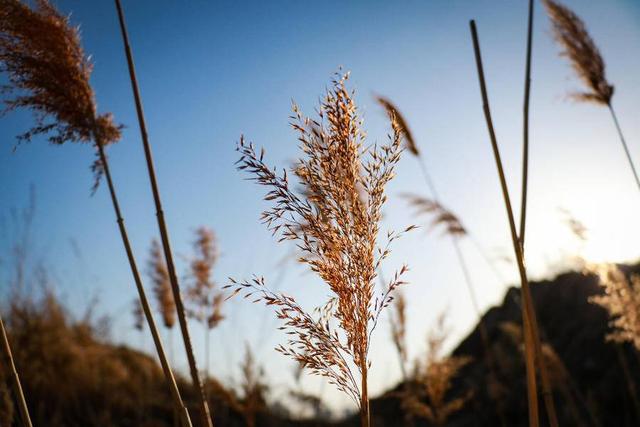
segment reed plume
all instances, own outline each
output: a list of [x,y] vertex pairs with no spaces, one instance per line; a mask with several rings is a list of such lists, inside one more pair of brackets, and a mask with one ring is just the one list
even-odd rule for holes
[[574,93],[572,97],[579,101],[591,102],[608,107],[629,164],[638,187],[640,190],[640,178],[618,121],[612,102],[615,87],[607,80],[605,63],[598,48],[589,34],[583,21],[571,10],[557,1],[551,0],[543,0],[552,24],[554,37],[563,50],[561,55],[568,58],[576,74],[586,87],[586,91]]
[[417,365],[415,376],[415,386],[411,393],[406,393],[402,400],[402,406],[410,415],[426,419],[430,423],[437,426],[443,426],[451,415],[463,408],[467,401],[472,397],[473,393],[469,392],[450,400],[446,399],[454,378],[458,375],[460,370],[472,360],[468,357],[442,356],[443,346],[448,334],[445,324],[445,315],[440,315],[436,327],[429,332],[427,339],[427,350],[425,362]]
[[71,26],[68,18],[64,17],[46,0],[36,0],[34,9],[19,0],[0,0],[0,69],[7,75],[8,84],[3,85],[2,92],[5,97],[5,112],[20,109],[32,110],[35,120],[35,125],[19,136],[18,141],[29,141],[37,136],[47,136],[51,143],[61,145],[67,142],[94,143],[98,157],[92,167],[95,177],[94,192],[103,174],[106,178],[119,229],[137,289],[174,402],[181,414],[184,426],[190,426],[190,421],[169,366],[155,325],[129,241],[112,180],[105,150],[106,146],[120,139],[120,127],[115,124],[110,114],[98,114],[93,90],[89,82],[92,67],[81,46],[78,29]]
[[168,271],[161,250],[160,245],[156,239],[152,239],[148,264],[148,274],[153,284],[153,288],[156,298],[159,312],[161,313],[164,325],[167,329],[172,329],[176,322],[175,305],[171,289]]
[[193,244],[195,254],[190,263],[190,275],[192,282],[187,291],[187,300],[190,304],[187,310],[188,315],[203,324],[205,332],[205,383],[207,382],[209,371],[209,343],[210,333],[224,318],[222,307],[224,300],[224,294],[216,285],[212,278],[213,269],[219,255],[214,232],[206,227],[199,227],[196,231],[196,238]]
[[451,211],[443,206],[437,201],[417,195],[409,194],[404,195],[411,206],[415,207],[417,215],[421,215],[431,216],[431,229],[441,226],[444,228],[444,234],[451,236],[455,238],[467,236],[468,234],[460,219]]
[[607,339],[618,343],[629,342],[640,352],[640,275],[632,275],[628,278],[620,268],[614,264],[595,264],[587,267],[588,272],[595,274],[599,278],[600,284],[604,290],[604,294],[591,297],[590,302],[602,306],[609,314],[612,331],[607,335]]
[[561,55],[568,58],[576,74],[582,81],[586,87],[587,91],[574,93],[573,97],[578,100],[592,102],[603,105],[608,105],[611,101],[614,91],[614,86],[609,83],[606,77],[606,67],[599,50],[590,36],[583,21],[572,11],[560,3],[553,0],[543,0],[551,21],[555,40],[560,44],[563,49]]
[[301,252],[299,261],[305,264],[325,282],[330,292],[329,302],[320,310],[327,316],[315,316],[301,307],[293,297],[270,291],[261,277],[239,282],[233,279],[228,287],[253,299],[274,307],[290,338],[286,345],[280,345],[277,350],[299,362],[311,373],[325,377],[359,406],[362,426],[369,426],[368,371],[371,363],[368,357],[371,335],[377,324],[381,311],[391,303],[393,293],[403,282],[401,278],[408,268],[402,266],[379,296],[375,296],[375,283],[379,266],[389,253],[389,245],[403,233],[387,232],[387,243],[381,248],[377,243],[382,207],[386,200],[384,188],[394,175],[394,167],[400,158],[402,133],[396,121],[391,119],[392,132],[386,145],[366,146],[362,123],[351,92],[345,87],[348,74],[334,78],[321,104],[317,120],[305,117],[294,103],[291,126],[297,132],[303,156],[291,170],[302,190],[296,192],[285,169],[281,174],[264,163],[264,150],[259,153],[241,137],[238,149],[240,153],[239,168],[249,173],[256,182],[271,188],[265,198],[274,205],[262,214],[262,220],[273,233],[279,235],[279,241],[294,241]]
[[187,297],[191,304],[188,311],[189,315],[205,325],[207,330],[215,328],[224,318],[222,311],[222,304],[224,300],[224,294],[217,288],[215,283],[212,278],[213,269],[217,260],[219,255],[214,232],[210,229],[206,227],[201,227],[196,230],[196,238],[193,243],[193,247],[195,254],[190,263],[190,267],[192,283],[187,292]]
[[[589,301],[602,307],[608,312],[610,319],[609,325],[613,330],[606,335],[606,340],[621,344],[627,342],[633,345],[636,351],[640,351],[640,275],[632,274],[629,278],[616,264],[595,264],[586,266],[586,272],[597,275],[605,294],[591,297]],[[630,373],[628,363],[622,347],[617,345],[616,350],[619,361],[623,371],[629,394],[633,402],[637,420],[640,421],[640,403],[636,389],[635,383]]]
[[134,63],[125,22],[124,14],[120,0],[114,0],[118,16],[129,73],[145,157],[156,213],[156,218],[172,290],[178,320],[189,367],[191,378],[197,395],[201,422],[204,427],[213,427],[213,421],[200,377],[189,332],[186,312],[183,301],[176,271],[168,232],[156,177],[151,148],[149,141],[140,93],[138,86]]

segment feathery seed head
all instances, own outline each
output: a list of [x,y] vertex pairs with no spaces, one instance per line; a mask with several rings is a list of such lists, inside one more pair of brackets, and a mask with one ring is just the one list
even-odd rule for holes
[[467,230],[456,215],[436,201],[425,197],[411,194],[404,194],[403,197],[408,200],[409,204],[415,208],[417,215],[425,215],[432,216],[431,225],[431,229],[441,225],[446,229],[444,233],[456,237],[462,237],[467,235]]
[[403,283],[400,277],[408,269],[404,266],[394,277],[383,294],[374,299],[374,288],[377,268],[389,253],[389,244],[402,233],[389,233],[387,246],[379,249],[377,242],[382,207],[386,200],[383,188],[394,177],[394,166],[400,160],[402,131],[396,119],[391,120],[392,133],[387,144],[365,148],[365,133],[351,92],[346,87],[347,74],[334,79],[320,106],[318,119],[305,118],[294,103],[291,126],[296,131],[303,155],[291,171],[302,190],[296,191],[286,170],[279,174],[264,163],[264,150],[257,154],[252,144],[247,144],[242,137],[237,150],[241,153],[239,168],[251,174],[254,180],[270,189],[265,197],[274,207],[262,213],[262,220],[279,239],[294,241],[301,252],[299,260],[322,278],[331,292],[330,300],[315,316],[302,309],[292,297],[270,291],[260,276],[244,282],[231,281],[230,288],[276,308],[276,316],[283,321],[290,338],[287,346],[280,346],[277,350],[301,363],[311,373],[327,377],[329,381],[359,404],[361,391],[350,366],[355,365],[362,374],[369,362],[367,358],[370,335],[375,328],[381,310],[392,302],[392,291]]
[[190,264],[191,270],[192,283],[187,292],[188,300],[190,303],[188,310],[189,315],[205,325],[209,329],[215,328],[224,318],[222,311],[222,305],[224,301],[224,296],[215,283],[212,278],[213,269],[219,256],[215,233],[210,229],[206,227],[199,227],[196,231],[196,238],[193,244],[195,255]]
[[592,296],[589,301],[596,304],[607,310],[611,319],[610,324],[612,331],[607,335],[607,339],[616,342],[630,342],[640,351],[640,275],[632,275],[629,279],[625,274],[616,264],[597,264],[587,267],[587,272],[597,275],[604,290],[604,295]]
[[396,121],[404,136],[406,144],[406,148],[415,156],[420,157],[420,152],[409,128],[407,122],[394,104],[388,99],[380,96],[375,99],[386,111],[391,121]]
[[2,86],[2,92],[9,96],[5,101],[7,111],[23,108],[32,110],[36,118],[36,125],[17,138],[27,141],[38,134],[49,134],[49,141],[55,144],[67,142],[87,142],[92,140],[103,145],[116,141],[120,138],[120,128],[114,124],[110,114],[97,115],[94,94],[89,82],[92,67],[81,46],[78,28],[71,27],[68,18],[64,17],[46,0],[37,0],[35,10],[19,0],[0,0],[0,69],[8,75],[9,84]]
[[170,282],[169,274],[160,245],[156,239],[153,238],[150,253],[150,258],[148,262],[148,273],[153,283],[153,288],[157,301],[159,310],[161,313],[165,327],[170,329],[175,325],[176,317],[176,313],[175,304],[171,287]]
[[605,64],[597,47],[587,31],[585,24],[576,14],[565,6],[553,0],[543,0],[552,24],[555,39],[563,48],[562,55],[567,57],[578,76],[590,91],[574,94],[575,99],[609,105],[615,89],[606,79]]

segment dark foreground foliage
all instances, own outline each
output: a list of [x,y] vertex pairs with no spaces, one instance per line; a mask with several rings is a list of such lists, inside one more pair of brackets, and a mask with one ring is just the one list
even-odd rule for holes
[[[51,293],[46,293],[40,298],[13,298],[10,306],[3,307],[16,359],[35,426],[173,426],[173,409],[161,370],[153,358],[129,348],[110,344],[106,339],[108,327],[88,316],[79,320],[72,318]],[[577,273],[565,273],[552,280],[531,284],[538,313],[551,374],[561,425],[584,426],[635,426],[640,424],[637,402],[637,389],[640,385],[640,357],[630,346],[605,342],[608,318],[603,309],[588,302],[588,298],[601,292],[595,277]],[[446,426],[501,426],[490,393],[496,393],[502,403],[507,426],[526,426],[526,389],[523,360],[521,353],[519,291],[511,288],[500,306],[491,308],[484,317],[498,366],[498,383],[491,382],[484,360],[483,348],[477,327],[454,351],[455,356],[470,356],[473,360],[463,368],[451,391],[454,396],[472,389],[473,395],[464,408],[447,419]],[[247,426],[241,410],[249,405],[256,410],[256,426],[327,426],[328,422],[288,420],[282,409],[268,409],[264,401],[247,402],[212,380],[206,385],[218,426]],[[399,387],[372,401],[373,424],[377,426],[429,425],[420,420],[405,420],[398,397]],[[20,425],[5,374],[0,369],[0,426]],[[195,400],[187,381],[178,377],[179,385],[191,410],[196,413]],[[333,424],[339,426],[357,426],[356,417]]]

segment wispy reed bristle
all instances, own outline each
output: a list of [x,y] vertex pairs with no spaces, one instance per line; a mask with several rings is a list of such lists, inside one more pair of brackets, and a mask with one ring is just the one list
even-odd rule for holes
[[565,6],[553,0],[543,0],[552,23],[555,40],[563,47],[562,55],[567,57],[578,76],[590,91],[573,94],[575,99],[609,105],[614,92],[614,87],[607,81],[604,61],[597,47],[587,31],[585,24],[575,13]]
[[387,98],[379,96],[376,99],[378,103],[384,107],[391,121],[396,121],[405,138],[406,147],[413,155],[417,156],[421,155],[416,143],[406,121],[403,116],[394,104]]
[[453,213],[438,202],[428,198],[412,194],[403,194],[403,197],[408,200],[409,204],[415,208],[417,215],[426,215],[432,217],[431,224],[431,229],[443,225],[445,230],[444,233],[457,238],[468,234],[460,219]]
[[573,235],[582,242],[586,242],[587,240],[588,228],[579,220],[568,210],[564,208],[559,208],[559,210],[564,217],[564,221]]
[[196,254],[190,263],[191,274],[193,282],[187,292],[187,296],[191,306],[188,310],[189,315],[205,325],[209,329],[215,328],[224,318],[222,311],[222,304],[224,300],[224,294],[218,289],[216,289],[216,284],[212,278],[212,272],[219,255],[216,240],[215,233],[210,229],[206,227],[199,227],[196,231],[196,238],[193,244],[193,249]]
[[153,289],[157,300],[158,308],[162,316],[165,327],[170,329],[175,325],[176,317],[175,304],[171,288],[169,275],[160,244],[154,239],[151,246],[150,253],[150,258],[148,262],[148,272],[153,284]]
[[[106,145],[120,139],[120,127],[114,124],[111,114],[97,115],[94,93],[89,82],[92,67],[81,46],[78,29],[71,26],[68,19],[60,14],[47,0],[37,0],[35,10],[19,0],[0,0],[0,70],[8,75],[8,84],[2,85],[1,90],[5,96],[3,113],[23,108],[33,111],[36,121],[32,128],[17,137],[19,141],[30,141],[34,136],[47,135],[50,143],[61,144],[68,142],[88,142],[93,141],[97,144]],[[102,165],[97,161],[92,168],[96,177],[95,188],[102,173]]]

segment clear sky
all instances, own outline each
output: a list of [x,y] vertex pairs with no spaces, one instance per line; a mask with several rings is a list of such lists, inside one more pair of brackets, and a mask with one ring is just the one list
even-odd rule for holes
[[[510,254],[508,227],[482,112],[467,20],[477,19],[494,118],[515,205],[519,197],[526,1],[486,0],[267,2],[217,2],[195,0],[187,1],[123,1],[173,246],[183,269],[197,225],[214,227],[223,253],[214,275],[219,282],[261,273],[273,287],[285,290],[310,307],[326,296],[326,289],[300,267],[278,267],[291,248],[276,242],[259,222],[263,191],[235,170],[235,144],[241,134],[267,149],[267,162],[284,166],[298,155],[295,136],[287,124],[292,98],[311,115],[331,77],[341,66],[352,73],[351,81],[371,140],[383,141],[388,130],[384,115],[373,99],[374,93],[388,96],[401,108],[416,137],[444,203],[456,212],[490,255]],[[532,277],[544,277],[578,248],[557,209],[564,206],[591,230],[582,254],[593,260],[633,260],[638,258],[640,198],[607,110],[599,106],[573,103],[566,94],[581,87],[551,39],[549,24],[540,4],[536,4],[531,111],[531,161],[527,259]],[[11,240],[10,209],[26,205],[30,184],[37,190],[37,214],[34,226],[34,253],[52,270],[59,293],[74,313],[81,313],[94,296],[99,298],[98,312],[113,316],[113,338],[152,352],[151,339],[134,331],[130,311],[135,292],[105,186],[90,198],[92,149],[88,146],[51,147],[39,139],[12,152],[16,135],[28,127],[31,115],[18,112],[0,120],[0,217],[6,218],[0,237],[4,255]],[[110,1],[59,0],[55,3],[81,27],[84,46],[96,67],[92,77],[100,112],[110,111],[125,127],[122,141],[109,150],[114,178],[139,265],[144,266],[150,242],[157,231],[129,81],[114,6]],[[465,335],[476,320],[449,240],[421,230],[401,239],[384,269],[387,276],[405,261],[412,268],[408,276],[410,354],[418,356],[424,349],[424,335],[439,313],[446,309],[453,329],[451,344]],[[635,159],[640,163],[640,5],[634,0],[566,1],[586,22],[607,63],[608,78],[616,87],[614,102]],[[225,308],[228,318],[212,336],[212,373],[232,384],[246,341],[254,347],[274,386],[274,400],[284,396],[294,365],[271,349],[282,340],[269,309],[232,299]],[[406,152],[389,191],[383,226],[396,229],[418,222],[399,195],[405,191],[427,195],[416,160]],[[501,301],[506,285],[516,279],[514,267],[500,263],[502,281],[494,275],[469,241],[463,244],[483,308]],[[399,373],[385,321],[377,333],[373,348],[372,393],[377,393],[396,383]],[[335,391],[317,381],[305,382],[337,407],[344,407]],[[177,368],[187,371],[177,332],[173,340]],[[202,354],[202,328],[191,326],[198,354]]]

